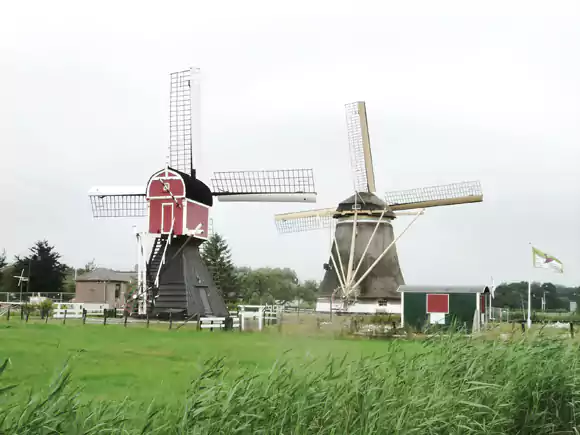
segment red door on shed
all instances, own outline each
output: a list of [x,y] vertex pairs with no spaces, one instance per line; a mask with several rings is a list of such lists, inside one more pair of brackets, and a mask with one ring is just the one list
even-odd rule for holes
[[447,314],[449,311],[449,294],[427,294],[427,302],[426,300],[427,308],[427,313],[443,313]]

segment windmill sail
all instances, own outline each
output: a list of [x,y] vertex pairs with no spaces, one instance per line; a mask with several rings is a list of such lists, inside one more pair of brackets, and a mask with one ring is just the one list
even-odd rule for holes
[[170,75],[170,130],[169,153],[169,166],[182,172],[188,174],[192,174],[193,164],[192,125],[192,115],[191,92],[194,71],[198,71],[198,69],[190,69],[178,72],[175,72]]
[[312,169],[287,169],[283,170],[240,171],[216,172],[212,179],[213,195],[218,197],[218,201],[227,202],[316,202],[316,193]]
[[366,106],[364,102],[356,102],[345,105],[347,129],[351,163],[351,167],[353,174],[355,189],[358,192],[368,192],[372,193],[376,191],[371,149],[366,112]]
[[408,210],[433,207],[479,202],[483,202],[483,194],[479,180],[466,182],[449,184],[391,192],[387,192],[385,196],[387,202],[392,210]]
[[336,208],[327,208],[325,209],[311,210],[302,212],[298,212],[279,214],[275,215],[275,222],[277,230],[281,234],[307,231],[331,228],[333,216],[336,212]]
[[145,186],[98,186],[90,189],[88,193],[94,218],[131,217],[143,217],[147,216],[147,203],[145,195]]
[[[338,217],[352,214],[352,212],[341,211],[334,208],[326,208],[324,209],[315,209],[306,211],[277,214],[274,217],[276,226],[278,233],[283,234],[317,230],[330,228],[332,224],[333,219]],[[383,210],[375,209],[363,211],[367,214],[379,218]],[[415,212],[402,211],[393,214],[397,217],[404,215],[416,215]]]

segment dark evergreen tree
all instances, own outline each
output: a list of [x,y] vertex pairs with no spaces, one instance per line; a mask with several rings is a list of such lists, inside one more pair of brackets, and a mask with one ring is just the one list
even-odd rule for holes
[[214,282],[220,291],[226,302],[231,302],[238,299],[239,287],[236,271],[231,258],[231,253],[227,243],[220,234],[214,233],[202,246],[201,257],[212,274]]
[[49,245],[48,241],[43,240],[37,242],[30,250],[30,255],[23,257],[17,257],[14,266],[14,270],[19,274],[24,269],[24,276],[29,276],[28,287],[26,291],[46,293],[54,293],[63,291],[63,285],[66,276],[67,266],[60,262],[61,255],[55,251],[53,246]]

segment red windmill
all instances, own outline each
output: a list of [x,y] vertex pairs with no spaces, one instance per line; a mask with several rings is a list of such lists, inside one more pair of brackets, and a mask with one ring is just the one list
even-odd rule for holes
[[139,314],[168,315],[188,317],[213,315],[224,316],[228,314],[225,304],[200,256],[199,247],[208,238],[209,212],[214,195],[221,201],[260,202],[317,202],[312,169],[300,169],[216,172],[211,179],[213,190],[197,177],[194,163],[200,164],[199,67],[170,74],[170,127],[169,164],[153,173],[148,182],[138,186],[93,187],[89,192],[94,218],[131,217],[148,217],[148,233],[155,237],[151,252],[145,256],[142,234],[137,234],[140,255],[139,268],[139,286],[133,297],[139,304]]

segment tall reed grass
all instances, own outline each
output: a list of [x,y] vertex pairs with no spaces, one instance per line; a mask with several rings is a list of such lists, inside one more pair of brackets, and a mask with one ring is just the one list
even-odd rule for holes
[[[248,371],[236,377],[229,376],[221,359],[207,361],[204,371],[192,382],[189,394],[179,407],[163,405],[163,397],[144,408],[128,399],[121,403],[78,401],[78,392],[69,386],[70,372],[65,368],[48,391],[23,397],[16,386],[2,385],[0,375],[0,434],[137,434],[146,433],[169,434],[400,434],[547,434],[578,433],[577,409],[580,403],[579,348],[569,341],[541,339],[508,342],[471,340],[462,335],[436,337],[422,342],[421,351],[409,355],[395,342],[384,343],[392,350],[387,356],[363,358],[355,361],[330,357],[325,361],[300,362],[282,358],[267,372]],[[10,370],[5,364],[1,370]]]

